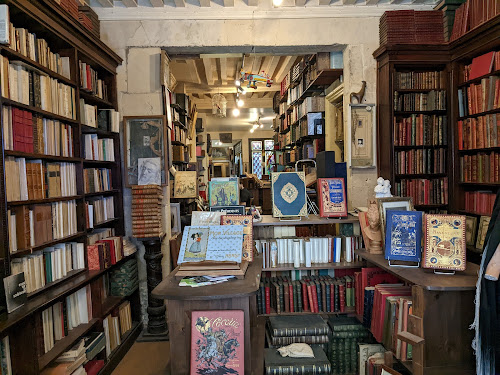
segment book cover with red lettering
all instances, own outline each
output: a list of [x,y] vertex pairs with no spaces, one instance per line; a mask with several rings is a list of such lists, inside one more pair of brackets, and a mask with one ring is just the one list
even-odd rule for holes
[[244,361],[244,314],[242,310],[215,310],[211,311],[193,311],[191,315],[191,358],[190,375],[215,374],[233,374],[243,375],[245,366]]

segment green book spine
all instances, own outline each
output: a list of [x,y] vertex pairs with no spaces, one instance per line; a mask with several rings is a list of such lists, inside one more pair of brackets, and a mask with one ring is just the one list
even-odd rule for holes
[[351,371],[350,372],[354,374],[357,372],[358,356],[358,352],[357,348],[358,344],[357,345],[358,341],[357,339],[352,339],[351,342],[350,352],[351,356],[350,361],[350,367]]
[[412,346],[411,344],[407,344],[407,360],[412,360]]
[[350,352],[351,346],[351,341],[353,341],[354,340],[350,338],[346,338],[344,341],[344,349],[345,349],[344,353],[344,357],[345,369],[344,374],[347,374],[351,372],[350,366],[351,362],[351,356]]
[[368,333],[365,329],[365,331],[354,331],[338,332],[334,332],[332,333],[332,337],[337,338],[364,338],[368,337]]
[[329,357],[332,368],[332,375],[337,375],[339,374],[338,363],[338,347],[339,339],[335,338],[331,340],[330,347],[330,353]]
[[345,365],[345,345],[344,343],[345,339],[340,339],[339,337],[338,346],[338,364],[339,362],[338,368],[339,374],[344,375],[345,373],[346,366]]
[[365,331],[366,329],[363,325],[359,324],[346,324],[340,325],[342,324],[336,324],[338,325],[334,325],[331,327],[334,332],[356,331]]

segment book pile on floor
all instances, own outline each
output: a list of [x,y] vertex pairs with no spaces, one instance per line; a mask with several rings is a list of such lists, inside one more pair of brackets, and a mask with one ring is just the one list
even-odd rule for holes
[[132,216],[133,236],[137,238],[155,237],[159,237],[163,235],[162,220],[162,198],[163,198],[161,186],[155,185],[144,185],[142,186],[132,186]]
[[133,292],[137,287],[139,282],[138,279],[138,272],[137,263],[136,259],[132,259],[110,272],[110,289],[111,295],[116,296],[127,296],[133,293]]

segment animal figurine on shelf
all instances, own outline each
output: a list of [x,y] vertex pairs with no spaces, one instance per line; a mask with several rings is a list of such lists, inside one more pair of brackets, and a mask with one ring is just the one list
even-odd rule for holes
[[360,104],[361,104],[365,93],[366,87],[366,81],[362,81],[362,86],[360,91],[356,93],[354,92],[350,94],[350,101],[351,105],[352,103],[353,98],[356,98],[359,105]]

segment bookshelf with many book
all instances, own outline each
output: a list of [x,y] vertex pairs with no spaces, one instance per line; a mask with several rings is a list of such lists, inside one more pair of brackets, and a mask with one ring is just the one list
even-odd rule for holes
[[[107,340],[114,342],[107,354],[97,354],[99,363],[88,365],[103,368],[101,374],[110,373],[141,330],[137,276],[126,283],[119,270],[135,272],[134,247],[124,239],[120,144],[116,89],[116,68],[122,60],[91,33],[58,9],[58,4],[43,0],[28,3],[14,0],[8,0],[1,6],[0,15],[7,21],[0,49],[1,101],[2,129],[1,134],[3,171],[0,177],[0,191],[3,197],[0,201],[1,265],[2,277],[24,273],[28,300],[13,310],[7,289],[7,306],[10,312],[0,324],[3,349],[7,356],[2,358],[2,373],[49,374],[58,364],[57,358],[92,330],[102,332],[105,320],[112,327],[103,333]],[[81,365],[74,359],[75,370]]]

